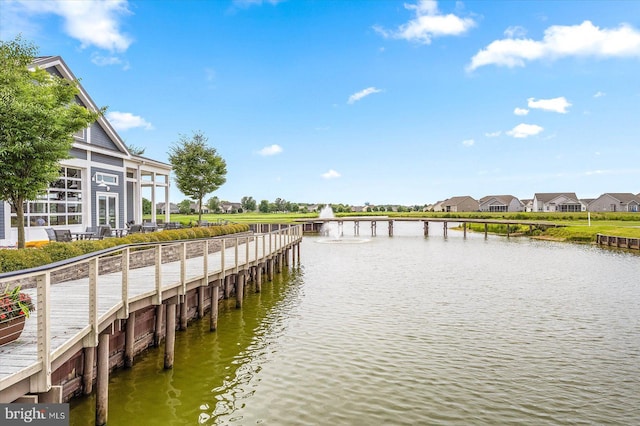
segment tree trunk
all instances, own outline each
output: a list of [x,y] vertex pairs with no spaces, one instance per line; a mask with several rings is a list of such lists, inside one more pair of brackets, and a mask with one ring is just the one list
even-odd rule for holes
[[25,248],[25,240],[24,217],[24,200],[21,198],[17,198],[13,204],[17,214],[17,221],[16,226],[17,224],[18,240],[18,248],[21,249]]
[[203,197],[200,197],[198,201],[198,215],[199,213],[198,220],[198,226],[201,226],[202,220],[202,212],[203,210],[202,205],[202,201]]

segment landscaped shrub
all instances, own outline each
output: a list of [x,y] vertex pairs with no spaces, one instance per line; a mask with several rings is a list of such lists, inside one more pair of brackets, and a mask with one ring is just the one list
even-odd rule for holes
[[0,272],[8,272],[18,270],[31,268],[47,264],[52,262],[51,258],[49,254],[40,249],[20,249],[18,250],[10,249],[0,250]]
[[76,245],[62,242],[52,242],[38,249],[48,254],[52,262],[55,262],[63,260],[82,255],[84,252],[78,247]]

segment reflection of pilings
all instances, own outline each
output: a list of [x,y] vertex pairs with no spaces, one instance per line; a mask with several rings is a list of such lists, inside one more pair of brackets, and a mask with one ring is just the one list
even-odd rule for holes
[[218,310],[219,290],[222,280],[217,280],[212,283],[211,288],[211,299],[210,322],[210,331],[217,331]]

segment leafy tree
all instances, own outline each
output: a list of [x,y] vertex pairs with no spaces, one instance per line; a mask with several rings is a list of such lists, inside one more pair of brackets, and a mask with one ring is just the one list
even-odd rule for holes
[[215,213],[219,213],[220,211],[220,202],[219,198],[214,196],[208,200],[207,205],[211,211]]
[[258,208],[260,212],[265,213],[269,213],[270,211],[270,205],[268,201],[269,200],[261,200],[261,201]]
[[280,198],[276,198],[275,202],[274,200],[275,207],[276,205],[275,211],[280,212],[285,212],[286,210],[286,202],[285,200]]
[[[194,132],[191,138],[181,135],[179,141],[170,148],[169,160],[172,165],[176,178],[177,187],[182,193],[192,198],[201,206],[203,198],[208,194],[215,191],[226,182],[226,163],[222,157],[218,155],[216,150],[207,146],[208,138],[201,132]],[[198,222],[202,220],[202,209],[198,213]]]
[[146,149],[146,148],[139,147],[134,145],[130,145],[128,144],[126,145],[129,152],[134,155],[139,155],[137,156],[143,155]]
[[149,200],[145,198],[142,198],[142,207],[143,213],[144,215],[148,215],[152,213],[152,202]]
[[186,199],[178,203],[179,214],[191,214],[191,201],[187,199]]
[[51,182],[59,178],[59,161],[68,158],[73,142],[73,133],[87,127],[106,110],[90,111],[74,101],[79,91],[78,81],[71,81],[55,76],[40,68],[29,69],[39,51],[35,45],[25,42],[19,36],[11,41],[0,41],[0,199],[8,202],[17,213],[18,248],[25,248],[24,215],[23,204],[46,192]]
[[250,196],[246,196],[241,199],[241,203],[243,207],[244,211],[255,211],[257,206],[257,205],[256,201]]

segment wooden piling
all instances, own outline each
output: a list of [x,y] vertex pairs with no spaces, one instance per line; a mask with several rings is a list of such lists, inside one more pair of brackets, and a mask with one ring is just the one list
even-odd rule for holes
[[393,222],[394,221],[390,220],[388,222],[388,233],[389,237],[392,237],[393,235]]
[[463,238],[466,238],[467,236],[467,226],[466,222],[463,222]]
[[156,321],[154,335],[154,346],[157,348],[162,340],[162,329],[164,321],[164,315],[165,311],[163,303],[161,304],[156,306],[155,313],[156,317],[155,319]]
[[124,364],[126,368],[132,368],[134,361],[134,353],[135,331],[135,326],[136,312],[131,312],[128,317],[126,322],[125,339],[125,345]]
[[444,221],[443,224],[443,233],[445,238],[447,237],[448,231],[448,222]]
[[180,306],[179,329],[179,330],[183,331],[187,329],[188,323],[188,304],[187,295],[185,294],[180,296],[181,301]]
[[231,291],[233,276],[229,275],[225,277],[224,286],[224,299],[229,299]]
[[484,235],[485,239],[488,238],[488,223],[484,223]]
[[172,369],[174,360],[175,341],[176,321],[176,303],[169,303],[166,308],[166,332],[165,345],[164,368],[167,369]]
[[96,409],[96,426],[102,426],[107,424],[108,410],[108,392],[109,370],[109,346],[110,334],[104,333],[99,335],[98,355],[97,364],[97,378]]
[[261,292],[262,280],[262,267],[263,266],[260,265],[256,266],[256,272],[255,281],[256,293],[260,293]]
[[236,283],[236,308],[240,309],[242,306],[243,298],[244,294],[245,274],[244,270],[243,272],[239,272]]
[[198,305],[197,318],[199,319],[204,317],[205,305],[205,291],[206,287],[202,286],[198,287]]
[[88,395],[92,393],[93,389],[93,374],[95,359],[95,347],[84,347],[84,362],[82,379],[83,387],[83,394]]
[[423,223],[424,235],[426,238],[429,234],[429,223],[428,221],[424,221]]
[[210,331],[217,331],[218,309],[219,291],[220,285],[222,281],[218,280],[213,283],[211,290],[211,299],[210,322]]

